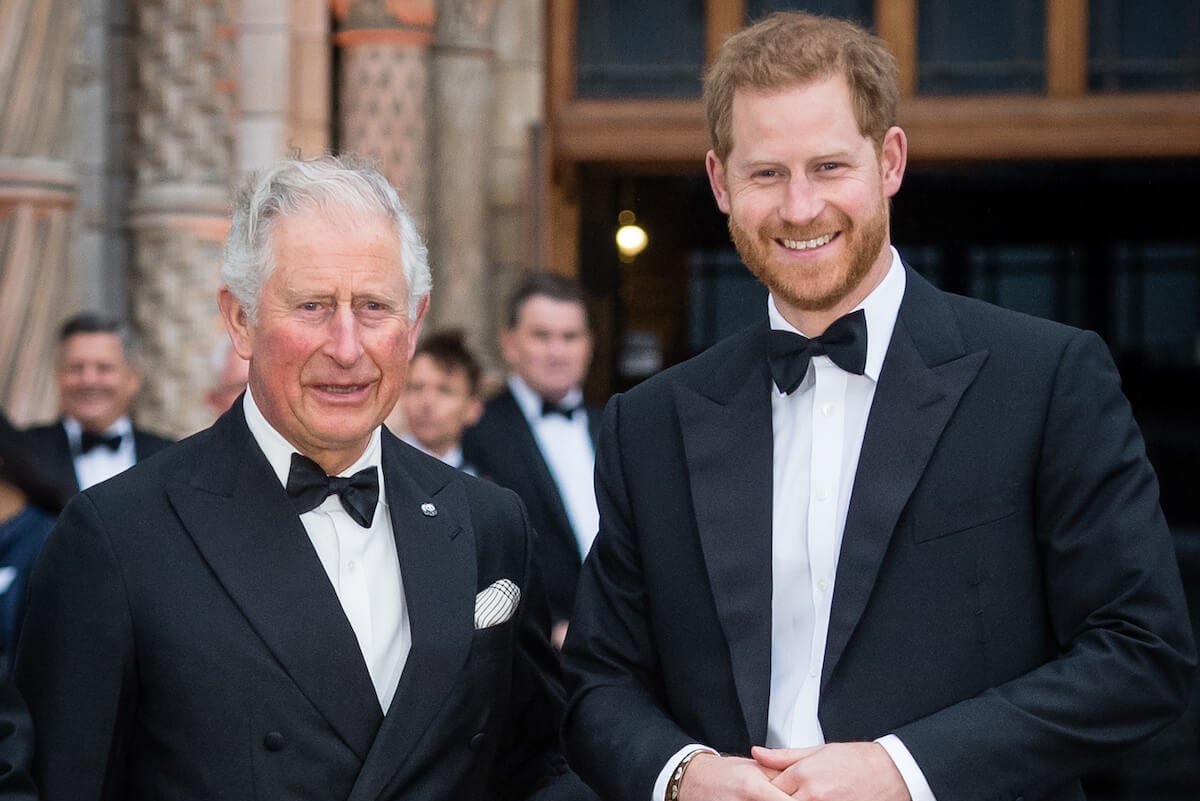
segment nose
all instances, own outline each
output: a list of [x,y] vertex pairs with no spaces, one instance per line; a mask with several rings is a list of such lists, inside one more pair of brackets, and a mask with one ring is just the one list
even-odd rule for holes
[[326,351],[335,362],[344,367],[349,367],[356,363],[363,353],[359,322],[348,305],[340,305],[332,316],[329,323],[329,335],[326,347]]
[[790,225],[803,226],[813,222],[819,215],[823,207],[823,201],[808,175],[801,172],[792,176],[785,186],[783,199],[779,211],[781,219]]

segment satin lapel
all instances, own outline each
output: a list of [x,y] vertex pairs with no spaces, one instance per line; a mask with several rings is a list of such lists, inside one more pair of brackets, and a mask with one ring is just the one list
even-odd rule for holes
[[239,405],[215,424],[212,445],[204,452],[190,481],[168,484],[167,493],[182,522],[211,569],[261,639],[303,693],[353,751],[365,759],[383,716],[356,638],[337,597],[297,515],[260,449],[253,442]]
[[[503,405],[498,406],[508,418],[506,429],[516,433],[517,447],[525,454],[524,461],[530,471],[534,473],[538,490],[544,497],[548,507],[553,509],[558,522],[556,529],[572,538],[572,547],[577,549],[578,545],[574,541],[573,531],[562,498],[528,421],[514,398],[509,391],[502,397]],[[542,536],[549,536],[550,532],[538,532]]]
[[79,481],[74,466],[74,459],[65,427],[60,419],[55,428],[53,440],[54,444],[54,452],[49,464],[53,465],[57,478],[66,486],[71,488],[76,492],[80,491]]
[[[468,655],[474,633],[474,603],[477,590],[477,569],[474,540],[463,483],[456,480],[442,485],[428,473],[417,479],[400,442],[385,432],[383,454],[386,486],[412,635],[412,646],[393,701],[348,801],[374,801],[411,756],[415,746],[449,698]],[[431,516],[422,509],[429,503],[437,513]]]
[[762,324],[740,350],[734,351],[705,386],[676,386],[676,399],[699,536],[720,623],[728,643],[734,680],[751,742],[761,743],[765,739],[769,696],[771,616],[772,462],[773,445],[770,384],[765,347],[767,326]]
[[870,412],[849,506],[838,565],[822,677],[822,690],[832,675],[866,606],[899,517],[929,461],[942,432],[968,386],[973,382],[987,356],[985,351],[966,353],[956,324],[939,292],[910,270],[904,302],[894,330]]

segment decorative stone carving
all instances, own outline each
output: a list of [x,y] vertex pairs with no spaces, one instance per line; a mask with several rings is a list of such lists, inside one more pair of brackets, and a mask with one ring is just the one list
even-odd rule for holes
[[228,189],[232,178],[231,108],[232,88],[229,69],[233,59],[227,0],[142,0],[137,9],[137,138],[135,153],[136,188],[129,221],[134,231],[134,260],[130,279],[132,322],[143,341],[145,356],[143,388],[136,407],[140,423],[178,436],[198,429],[210,421],[202,399],[211,377],[207,361],[216,337],[224,335],[216,324],[215,292],[219,283],[220,253],[227,230]]
[[56,347],[54,334],[65,299],[71,301],[70,246],[77,182],[69,161],[71,150],[70,90],[77,25],[76,0],[0,0],[0,97],[4,101],[0,119],[0,365],[0,405],[19,423],[52,417],[56,409],[51,367]]

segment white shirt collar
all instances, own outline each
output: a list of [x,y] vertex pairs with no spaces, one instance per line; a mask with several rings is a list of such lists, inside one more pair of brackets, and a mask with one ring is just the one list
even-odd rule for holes
[[[862,308],[866,315],[868,349],[864,375],[874,381],[878,380],[906,287],[906,273],[896,248],[891,247],[892,263],[879,285],[859,304],[852,311]],[[778,310],[773,295],[768,296],[768,314],[770,327],[775,330],[784,330],[804,334],[786,320]]]
[[[291,464],[291,455],[298,451],[265,418],[256,403],[248,386],[244,396],[243,407],[247,425],[253,437],[266,457],[282,486],[286,487]],[[372,434],[364,451],[354,463],[340,474],[346,476],[352,475],[360,470],[373,466],[380,468],[381,462],[381,428],[377,427]],[[377,469],[380,492],[379,498],[381,503],[386,503],[386,494],[384,490],[384,470]]]
[[[518,376],[510,373],[507,380],[508,385],[518,405],[528,420],[535,421],[541,418],[543,398],[532,389]],[[583,394],[581,388],[572,388],[559,403],[565,407],[571,408],[581,405],[583,400]]]
[[[107,436],[125,436],[132,433],[133,429],[130,418],[126,415],[119,418],[100,434]],[[80,442],[82,434],[82,424],[73,417],[63,417],[63,426],[72,445],[76,445]]]

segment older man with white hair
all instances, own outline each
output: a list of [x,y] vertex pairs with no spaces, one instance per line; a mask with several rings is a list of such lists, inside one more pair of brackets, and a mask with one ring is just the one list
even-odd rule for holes
[[217,301],[236,351],[249,360],[248,391],[215,425],[115,480],[81,494],[65,511],[35,576],[17,674],[37,731],[35,777],[46,801],[280,799],[288,801],[588,797],[557,751],[562,700],[542,590],[530,565],[531,531],[516,495],[465,475],[401,443],[381,425],[405,386],[405,370],[429,301],[430,273],[411,217],[380,173],[348,160],[329,157],[312,161],[286,160],[252,179],[237,201]]

